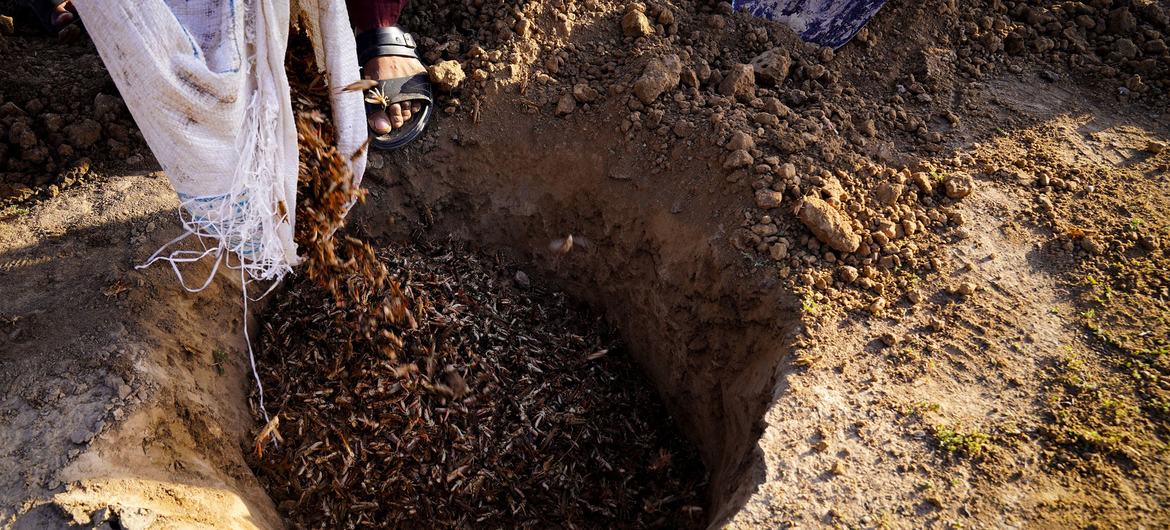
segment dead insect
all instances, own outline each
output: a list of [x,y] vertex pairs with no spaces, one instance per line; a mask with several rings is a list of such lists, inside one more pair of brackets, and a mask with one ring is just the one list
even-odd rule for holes
[[363,91],[371,89],[377,86],[377,81],[369,79],[362,79],[349,84],[342,88],[342,92],[348,92]]
[[366,103],[376,104],[380,105],[384,108],[388,107],[391,104],[388,98],[379,88],[375,88],[369,91],[365,99]]
[[598,359],[608,354],[608,349],[603,349],[592,353],[586,356],[586,360],[590,360],[590,361]]
[[283,440],[279,432],[279,415],[272,417],[270,421],[261,429],[255,438],[255,449],[257,457],[263,457],[263,448],[270,439],[279,444]]

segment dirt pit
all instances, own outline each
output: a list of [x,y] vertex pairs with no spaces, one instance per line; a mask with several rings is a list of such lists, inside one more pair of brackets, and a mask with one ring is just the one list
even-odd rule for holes
[[[348,333],[355,313],[337,305],[327,291],[306,280],[295,282],[271,304],[265,320],[259,367],[272,414],[279,416],[280,443],[263,445],[251,464],[288,524],[297,528],[405,525],[424,520],[441,527],[600,526],[698,528],[707,520],[704,471],[696,450],[680,435],[654,391],[602,321],[575,307],[564,294],[534,283],[513,267],[458,250],[396,246],[381,255],[401,286],[411,316],[399,332],[399,356],[391,358]],[[373,301],[386,294],[369,293]]]
[[[562,291],[611,324],[681,432],[697,448],[708,477],[701,522],[737,528],[1165,527],[1170,504],[1166,269],[1170,267],[1170,24],[1163,2],[890,2],[854,42],[837,51],[803,45],[787,28],[733,12],[729,3],[661,2],[414,1],[407,23],[452,82],[439,96],[439,118],[424,138],[406,151],[370,156],[368,201],[351,213],[349,233],[371,240],[378,249],[466,245],[509,297]],[[162,173],[98,175],[100,178],[53,186],[28,177],[30,161],[60,146],[33,90],[4,91],[9,206],[0,206],[0,519],[17,527],[55,527],[43,517],[88,524],[104,509],[124,523],[278,528],[290,507],[276,505],[246,464],[261,426],[247,407],[250,385],[237,286],[229,276],[198,297],[182,293],[168,271],[131,268],[178,232]],[[43,66],[60,45],[22,33],[8,37],[9,56],[38,57]],[[416,361],[419,380],[452,388],[445,366]],[[763,55],[787,57],[751,82],[745,67]],[[549,250],[570,235],[590,244],[563,255]],[[82,42],[63,46],[95,65],[94,50]],[[79,99],[79,114],[97,110],[91,91]],[[515,284],[524,271],[530,291]]]

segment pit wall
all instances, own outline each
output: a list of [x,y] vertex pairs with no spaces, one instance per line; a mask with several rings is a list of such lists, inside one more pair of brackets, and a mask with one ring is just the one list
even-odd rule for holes
[[[200,294],[186,293],[169,267],[134,268],[181,231],[176,215],[177,201],[162,172],[108,177],[100,182],[70,188],[16,218],[0,223],[0,317],[14,316],[18,334],[6,329],[0,341],[0,508],[0,528],[35,529],[91,525],[99,528],[103,518],[127,528],[282,528],[281,518],[243,460],[255,427],[247,398],[251,383],[243,325],[244,319],[238,271],[225,271]],[[210,272],[207,262],[186,267],[187,279],[197,284]]]
[[[734,514],[763,478],[762,458],[757,449],[761,418],[772,396],[777,374],[799,328],[799,300],[779,286],[774,272],[753,271],[749,260],[732,249],[727,239],[741,212],[721,205],[734,202],[729,195],[697,195],[694,191],[726,187],[715,161],[698,158],[692,146],[682,145],[656,173],[632,160],[647,160],[645,146],[627,146],[613,140],[617,135],[589,135],[595,127],[577,127],[558,121],[527,120],[519,127],[514,115],[481,116],[481,123],[442,123],[440,136],[417,151],[373,155],[366,179],[372,191],[370,202],[358,209],[353,222],[372,235],[404,238],[422,228],[427,238],[465,242],[484,251],[506,253],[535,282],[546,281],[599,309],[619,331],[684,432],[699,446],[711,477],[709,519],[715,524]],[[572,234],[575,244],[566,255],[550,250],[550,243]]]
[[[280,529],[280,517],[244,462],[255,428],[247,399],[250,386],[238,277],[226,270],[201,294],[184,293],[168,267],[133,268],[180,230],[174,216],[175,200],[161,173],[113,178],[99,185],[66,191],[6,228],[10,245],[1,249],[7,282],[1,308],[5,314],[28,315],[19,343],[7,348],[15,386],[10,398],[32,402],[26,417],[36,425],[17,431],[3,465],[21,479],[1,489],[4,525],[16,528],[60,527],[104,514],[126,524]],[[723,206],[737,195],[695,194],[695,189],[721,189],[721,174],[695,153],[674,154],[658,174],[632,163],[624,145],[580,135],[582,129],[533,119],[519,129],[514,116],[483,116],[479,125],[451,120],[415,150],[373,156],[368,178],[372,200],[355,210],[351,222],[365,232],[390,238],[418,235],[467,243],[482,250],[507,252],[535,282],[547,282],[600,309],[618,329],[683,430],[699,446],[711,477],[709,518],[715,525],[733,515],[763,480],[763,459],[757,448],[760,422],[799,324],[797,300],[731,248],[726,239],[741,212]],[[573,234],[577,243],[567,255],[550,253],[549,242]],[[59,379],[42,375],[51,372],[70,381],[65,397],[36,404],[37,396],[56,395]],[[192,279],[208,272],[203,264],[194,266]]]

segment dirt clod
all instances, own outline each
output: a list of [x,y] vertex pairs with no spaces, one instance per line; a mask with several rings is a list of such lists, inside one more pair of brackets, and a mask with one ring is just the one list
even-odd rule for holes
[[77,148],[86,148],[96,143],[101,137],[101,125],[96,121],[92,119],[86,119],[80,122],[72,124],[66,127],[65,131],[71,145]]
[[800,207],[799,216],[802,223],[822,242],[841,252],[851,253],[857,250],[861,243],[861,237],[855,233],[846,215],[822,199],[812,196],[807,196]]
[[763,53],[754,58],[750,63],[753,69],[755,76],[762,81],[775,85],[782,84],[788,76],[792,62],[791,58],[787,50],[780,48],[774,48]]
[[435,64],[428,67],[429,78],[439,90],[446,92],[452,92],[459,88],[460,85],[466,77],[460,62],[453,60],[447,60]]
[[756,206],[762,209],[771,209],[778,208],[782,205],[783,197],[783,193],[776,191],[765,189],[763,189],[756,192]]
[[946,177],[944,183],[946,195],[952,199],[962,199],[970,195],[974,188],[974,183],[972,179],[969,175],[960,172],[952,174]]
[[669,54],[659,58],[654,58],[649,61],[644,72],[635,83],[633,90],[638,99],[644,104],[653,103],[662,93],[678,86],[682,69],[680,57],[674,54]]
[[724,169],[732,170],[749,166],[753,163],[753,158],[749,152],[745,149],[740,149],[730,153],[726,158],[723,165]]
[[629,4],[625,14],[622,18],[621,23],[623,34],[628,37],[644,37],[654,34],[654,29],[645,13],[645,6],[638,2]]
[[559,116],[565,116],[572,113],[577,108],[577,101],[572,94],[564,94],[559,99],[556,106],[555,114]]
[[719,93],[724,96],[733,97],[742,101],[749,101],[755,97],[755,78],[753,66],[744,64],[732,65],[720,84],[719,89]]

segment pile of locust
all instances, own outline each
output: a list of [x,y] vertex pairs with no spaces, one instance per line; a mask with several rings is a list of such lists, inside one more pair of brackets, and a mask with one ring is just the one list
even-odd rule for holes
[[704,523],[704,472],[693,449],[677,434],[659,401],[597,319],[579,311],[561,294],[514,286],[504,265],[465,252],[420,244],[376,252],[365,242],[336,233],[344,206],[362,192],[347,187],[344,159],[332,149],[324,92],[299,38],[290,49],[289,74],[295,89],[300,122],[302,169],[298,215],[299,240],[308,250],[307,273],[282,292],[264,317],[259,368],[275,418],[263,431],[251,464],[291,528],[420,527],[694,527]]

